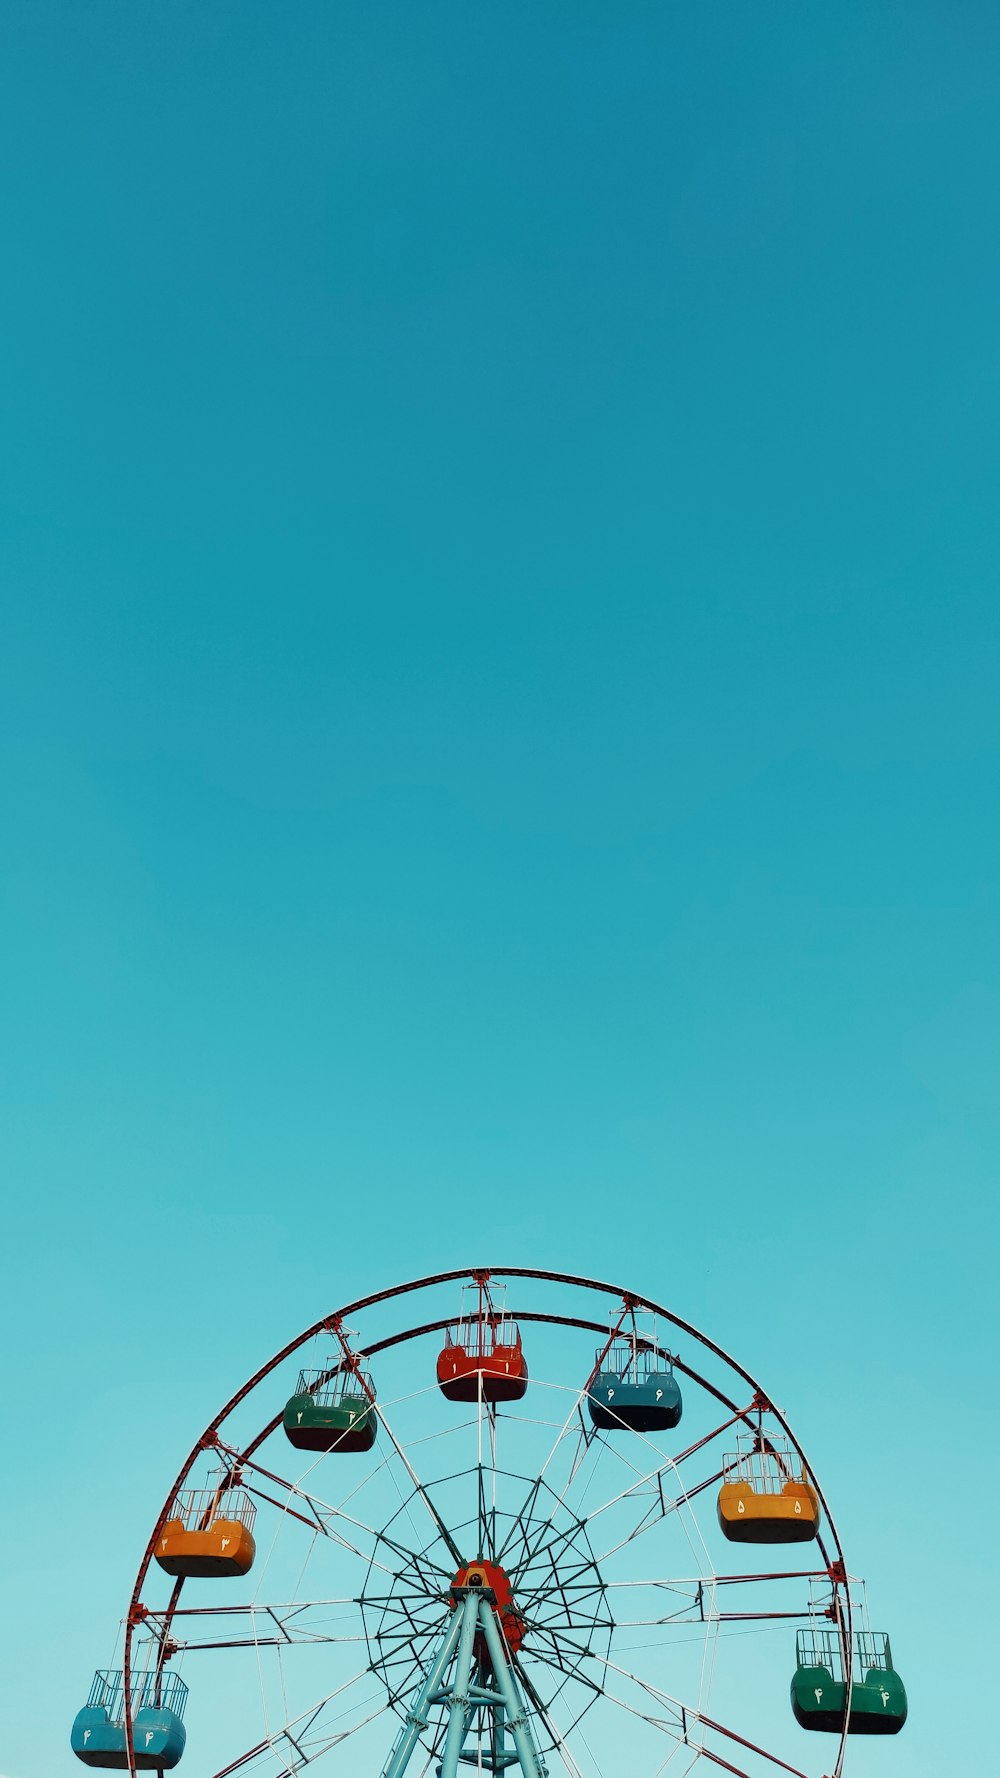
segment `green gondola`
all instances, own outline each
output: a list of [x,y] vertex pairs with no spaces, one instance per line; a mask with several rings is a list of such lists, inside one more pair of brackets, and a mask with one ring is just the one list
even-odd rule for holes
[[[797,1722],[806,1730],[841,1733],[847,1713],[847,1684],[840,1638],[834,1630],[800,1631],[797,1640],[797,1667],[791,1683],[791,1706]],[[888,1636],[861,1631],[854,1638],[854,1681],[851,1691],[847,1729],[850,1734],[883,1735],[899,1733],[907,1718],[907,1699],[902,1679],[892,1666]]]
[[369,1379],[352,1373],[300,1372],[296,1393],[287,1401],[283,1414],[283,1427],[290,1442],[298,1449],[344,1454],[369,1451],[375,1443],[377,1424],[374,1390]]

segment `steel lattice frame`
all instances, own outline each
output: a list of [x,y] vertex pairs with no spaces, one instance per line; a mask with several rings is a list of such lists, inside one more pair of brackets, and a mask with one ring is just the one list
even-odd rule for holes
[[[743,1778],[815,1778],[842,1773],[847,1733],[823,1739],[809,1771],[802,1767],[801,1739],[783,1738],[780,1753],[763,1745],[751,1720],[722,1721],[709,1706],[710,1668],[727,1625],[761,1628],[808,1621],[818,1608],[851,1648],[852,1605],[842,1547],[822,1490],[789,1424],[744,1366],[664,1305],[606,1282],[521,1266],[458,1269],[420,1278],[351,1302],[307,1328],[254,1373],[215,1416],[189,1453],[159,1513],[136,1576],[125,1625],[124,1692],[129,1697],[134,1676],[197,1650],[252,1650],[260,1676],[264,1734],[240,1744],[213,1777],[266,1769],[282,1778],[347,1742],[346,1757],[328,1762],[337,1778],[388,1769],[359,1762],[351,1738],[391,1712],[404,1722],[455,1608],[448,1592],[458,1567],[485,1554],[508,1565],[527,1635],[511,1667],[534,1719],[540,1747],[573,1778],[601,1778],[605,1770],[586,1737],[603,1714],[622,1726],[628,1769],[639,1778],[680,1778],[700,1762]],[[294,1478],[295,1456],[280,1435],[283,1405],[274,1374],[310,1343],[326,1335],[343,1356],[328,1365],[332,1377],[352,1355],[375,1368],[383,1354],[421,1355],[419,1396],[437,1399],[432,1370],[435,1339],[456,1321],[456,1310],[410,1325],[400,1313],[409,1297],[484,1280],[525,1293],[506,1310],[523,1327],[530,1360],[530,1331],[575,1345],[571,1379],[532,1378],[525,1401],[497,1411],[478,1404],[471,1417],[426,1438],[397,1438],[391,1422],[416,1396],[378,1401],[380,1445],[370,1457],[326,1458],[351,1485],[340,1502],[323,1500],[310,1480],[318,1460]],[[301,1593],[286,1600],[187,1605],[179,1578],[160,1607],[142,1599],[157,1573],[153,1555],[176,1494],[208,1462],[223,1466],[230,1485],[243,1485],[275,1520],[275,1535],[309,1538],[302,1574],[318,1541],[363,1578],[351,1595],[317,1600]],[[644,1552],[668,1526],[691,1521],[708,1556],[691,1502],[715,1500],[727,1432],[765,1426],[788,1440],[821,1503],[822,1522],[807,1565],[757,1573],[717,1573],[708,1557],[700,1574],[644,1573]],[[622,1313],[651,1315],[697,1349],[671,1355],[685,1386],[685,1421],[695,1401],[712,1422],[697,1438],[583,1435],[589,1358]],[[365,1665],[299,1711],[285,1700],[285,1653],[296,1648],[342,1652],[355,1643]],[[557,1432],[544,1465],[519,1471],[498,1460],[498,1442],[528,1437],[528,1427]],[[424,1443],[476,1433],[474,1460],[423,1480]],[[685,1626],[698,1628],[702,1653],[697,1698],[672,1695]],[[391,1483],[399,1500],[377,1526],[355,1510],[359,1494]],[[604,1462],[621,1465],[622,1488],[595,1505],[577,1500]],[[263,1657],[274,1650],[286,1716],[273,1728],[267,1718]],[[240,1409],[265,1393],[274,1412],[249,1439],[238,1426]],[[439,1760],[447,1728],[447,1710],[420,1742],[424,1774]],[[554,1422],[532,1417],[532,1390],[562,1392]],[[654,1639],[615,1658],[616,1635],[641,1629]],[[653,1600],[663,1616],[629,1617],[628,1598]],[[614,1524],[619,1540],[607,1551],[595,1548],[595,1527]],[[776,1608],[775,1591],[786,1584],[794,1589],[792,1609]],[[649,1647],[658,1678],[644,1677],[637,1656]],[[392,1313],[390,1330],[365,1329],[366,1318]],[[127,1712],[126,1743],[130,1774],[137,1769]],[[662,1339],[642,1341],[650,1351],[670,1356]],[[206,1669],[197,1686],[212,1686]]]

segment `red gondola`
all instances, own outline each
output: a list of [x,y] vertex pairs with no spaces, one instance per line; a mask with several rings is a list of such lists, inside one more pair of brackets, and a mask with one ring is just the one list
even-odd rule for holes
[[466,1403],[495,1403],[519,1400],[526,1394],[528,1370],[518,1326],[494,1304],[485,1279],[477,1282],[478,1306],[474,1312],[462,1315],[453,1330],[446,1330],[445,1344],[437,1360],[437,1381],[446,1399]]

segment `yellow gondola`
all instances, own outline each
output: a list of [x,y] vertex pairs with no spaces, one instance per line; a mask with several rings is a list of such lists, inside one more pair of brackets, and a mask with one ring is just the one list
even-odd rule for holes
[[252,1532],[256,1509],[245,1489],[235,1488],[185,1491],[178,1495],[160,1532],[154,1552],[156,1561],[163,1570],[172,1576],[218,1578],[242,1576],[248,1572],[254,1560],[255,1544]]
[[800,1543],[816,1537],[819,1514],[818,1498],[797,1455],[785,1441],[772,1441],[755,1434],[752,1440],[739,1440],[740,1450],[726,1461],[726,1477],[720,1489],[717,1505],[719,1523],[725,1537],[734,1542],[757,1544]]

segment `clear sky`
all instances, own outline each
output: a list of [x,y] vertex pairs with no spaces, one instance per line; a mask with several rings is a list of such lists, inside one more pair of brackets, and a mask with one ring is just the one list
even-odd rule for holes
[[71,1778],[68,1725],[113,1637],[150,1524],[184,1451],[231,1387],[290,1333],[348,1297],[400,1277],[485,1257],[602,1273],[664,1299],[743,1357],[799,1426],[912,1695],[909,1730],[861,1769],[921,1778],[993,1765],[997,1566],[986,1510],[995,1490],[998,971],[997,598],[1000,24],[995,6],[964,0],[882,4],[347,0],[8,0],[0,27],[2,752],[5,1455],[0,1770],[9,1778]]

